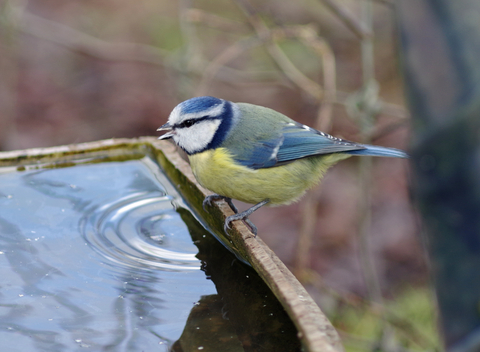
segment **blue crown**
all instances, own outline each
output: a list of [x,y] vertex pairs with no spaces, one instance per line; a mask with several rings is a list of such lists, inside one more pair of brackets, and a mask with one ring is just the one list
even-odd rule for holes
[[222,103],[222,100],[214,97],[208,96],[198,97],[192,98],[181,103],[182,111],[183,114],[191,113],[195,113],[207,110],[213,107]]

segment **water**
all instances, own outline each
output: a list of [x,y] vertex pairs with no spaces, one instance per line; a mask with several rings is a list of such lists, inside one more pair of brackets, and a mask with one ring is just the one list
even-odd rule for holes
[[244,351],[245,346],[270,346],[276,340],[284,346],[274,350],[294,351],[299,348],[295,329],[278,302],[251,268],[240,262],[208,234],[154,163],[146,157],[138,160],[81,165],[52,169],[27,169],[21,172],[0,167],[0,340],[3,351],[198,351]]

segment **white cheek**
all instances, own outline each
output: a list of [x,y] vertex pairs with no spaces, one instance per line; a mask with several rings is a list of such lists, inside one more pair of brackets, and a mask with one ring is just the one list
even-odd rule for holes
[[203,151],[213,139],[216,132],[221,122],[220,120],[206,120],[196,124],[189,128],[178,129],[173,137],[174,141],[182,148],[188,153],[193,154],[197,152]]

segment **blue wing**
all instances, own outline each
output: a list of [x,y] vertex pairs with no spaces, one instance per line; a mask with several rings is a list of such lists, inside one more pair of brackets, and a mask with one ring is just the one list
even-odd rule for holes
[[235,160],[243,165],[254,169],[267,168],[281,165],[299,159],[315,155],[327,154],[341,152],[358,151],[367,149],[368,147],[334,137],[301,124],[292,122],[285,125],[276,136],[263,140],[257,140],[251,148],[249,152],[242,155],[234,155]]

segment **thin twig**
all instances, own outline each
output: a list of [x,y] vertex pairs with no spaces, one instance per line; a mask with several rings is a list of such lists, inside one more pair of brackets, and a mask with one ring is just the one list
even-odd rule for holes
[[347,27],[360,39],[367,37],[371,37],[374,33],[361,22],[359,22],[357,18],[344,6],[340,5],[336,0],[321,0]]
[[[358,236],[359,246],[359,255],[365,280],[367,290],[370,300],[378,303],[383,306],[383,298],[379,279],[371,249],[371,236],[369,236],[371,228],[372,208],[372,157],[363,157],[359,161],[360,197],[359,201],[360,219]],[[374,45],[372,36],[362,38],[361,43],[362,72],[363,84],[362,90],[364,98],[360,106],[359,115],[358,115],[362,137],[362,142],[367,144],[371,143],[371,134],[374,125],[375,117],[379,110],[378,105],[378,85],[375,80]],[[363,24],[371,31],[373,31],[373,0],[363,0],[361,5]],[[385,314],[381,314],[381,334],[379,340],[382,349],[386,346],[392,334],[391,327],[387,322]]]
[[[221,69],[226,67],[226,64],[253,47],[263,44],[269,45],[273,42],[291,38],[300,39],[308,47],[312,48],[315,53],[321,58],[324,75],[324,84],[326,88],[324,91],[316,82],[311,81],[313,89],[307,92],[313,93],[314,90],[323,94],[315,97],[318,101],[321,97],[324,109],[321,116],[330,116],[327,107],[331,110],[331,105],[336,101],[335,66],[335,61],[333,53],[326,42],[321,38],[315,35],[310,26],[294,26],[268,29],[268,35],[250,37],[236,42],[226,49],[211,62],[208,65],[204,70],[202,82],[197,90],[197,94],[205,93],[209,84]],[[324,127],[329,125],[329,118],[324,117],[320,120],[324,121]],[[298,87],[304,88],[302,85]]]
[[[382,113],[383,114],[387,115],[401,119],[410,119],[410,115],[408,111],[405,107],[395,104],[382,101],[380,102],[376,101],[379,105],[378,108],[380,108]],[[334,104],[343,105],[348,105],[348,101],[351,97],[351,93],[336,90],[336,99]]]
[[[38,16],[28,13],[24,13],[21,17],[22,19],[16,28],[22,33],[34,36],[38,38],[52,42],[74,52],[101,60],[116,62],[130,62],[156,65],[164,67],[169,64],[170,60],[171,54],[159,48],[144,44],[134,43],[113,43],[102,40],[56,22],[44,19]],[[231,76],[235,76],[235,82],[256,79],[264,75],[266,79],[275,80],[275,71],[242,72],[228,67],[222,67],[222,73],[217,73],[217,77],[225,81],[231,80]],[[202,69],[193,70],[197,73],[203,72],[203,68],[209,64],[207,61],[202,61],[200,65]]]
[[314,127],[319,130],[329,132],[332,124],[332,116],[333,104],[336,99],[336,66],[335,57],[332,50],[325,40],[319,37],[309,27],[303,31],[303,34],[300,38],[307,47],[311,47],[321,60],[322,64],[323,84],[323,94],[321,103]]
[[[324,92],[325,95],[322,100],[322,107],[325,108],[319,110],[319,120],[322,124],[316,124],[316,128],[328,132],[330,123],[326,116],[333,116],[328,111],[326,102],[332,101],[332,104],[345,105],[346,101],[350,94],[342,91],[337,91],[335,87],[335,60],[333,52],[324,39],[315,34],[313,27],[309,25],[303,25],[301,26],[278,27],[269,29],[270,33],[263,41],[272,40],[278,41],[289,38],[294,38],[302,40],[306,46],[314,50],[321,59],[322,65]],[[219,30],[238,31],[244,31],[244,27],[237,22],[216,15],[212,15],[202,10],[196,9],[189,9],[186,16],[188,20],[198,24],[205,25]],[[237,74],[235,70],[226,66],[227,62],[234,59],[236,55],[231,55],[230,60],[225,60],[228,56],[225,51],[234,52],[234,48],[229,47],[221,54],[214,60],[217,71],[210,67],[211,63],[203,66],[207,67],[204,72],[209,70],[209,78],[210,82],[215,77],[219,77],[220,70],[227,71],[235,75],[235,81],[249,79],[248,77],[257,78],[259,73],[254,72],[245,74],[243,71]],[[404,107],[395,104],[384,102],[380,102],[383,114],[407,120],[410,116],[408,112]],[[244,43],[238,42],[231,45],[234,47],[244,47],[244,50],[248,50]],[[321,90],[320,85],[314,89]],[[203,87],[199,91],[206,91]],[[223,65],[218,65],[220,60]],[[206,84],[203,81],[201,85]],[[242,54],[238,51],[238,55]]]
[[243,23],[232,20],[216,15],[210,13],[200,9],[190,8],[186,10],[184,15],[186,20],[192,23],[199,24],[203,24],[209,27],[226,32],[231,33],[238,33],[242,34],[247,32],[247,28]]
[[[320,38],[311,30],[305,29],[300,38],[308,48],[310,46],[321,59],[322,65],[324,92],[322,101],[318,110],[317,116],[314,127],[317,129],[328,133],[331,130],[333,103],[336,99],[336,79],[335,58],[333,52],[326,42]],[[310,257],[310,251],[314,236],[317,222],[317,214],[319,203],[319,195],[321,187],[320,185],[307,194],[302,204],[301,219],[296,253],[295,266],[296,274],[302,277],[302,272],[309,267]]]
[[[300,88],[317,100],[322,96],[323,92],[322,88],[318,84],[307,77],[295,66],[275,42],[271,40],[266,47],[268,52],[278,66],[287,77]],[[242,9],[255,32],[260,39],[268,38],[271,34],[271,31],[257,13],[246,0],[235,0],[238,6]]]
[[185,61],[186,74],[192,71],[196,72],[203,69],[202,62],[204,62],[201,47],[201,42],[198,37],[197,32],[193,24],[188,19],[188,14],[193,4],[193,0],[179,0],[179,20],[181,32],[185,43],[185,53],[183,56]]
[[53,21],[48,20],[32,14],[24,12],[19,20],[18,30],[22,32],[57,44],[79,53],[99,59],[109,61],[117,61],[136,62],[164,66],[166,54],[163,50],[149,45],[134,43],[111,43],[94,37]]
[[314,236],[317,222],[318,203],[318,195],[322,186],[318,186],[307,193],[302,201],[300,214],[301,216],[296,250],[295,255],[295,260],[294,273],[300,282],[304,283],[305,273],[311,265],[310,262],[311,257],[310,255],[312,247],[312,240]]
[[237,57],[246,51],[263,43],[256,37],[251,37],[246,39],[236,42],[225,50],[212,61],[209,64],[205,69],[202,79],[196,91],[196,96],[206,95],[209,86],[211,82],[219,70],[223,67],[229,62]]

